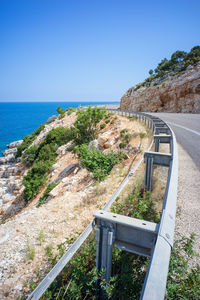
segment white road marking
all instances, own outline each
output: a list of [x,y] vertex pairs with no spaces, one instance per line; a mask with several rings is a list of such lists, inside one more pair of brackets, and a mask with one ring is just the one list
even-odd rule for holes
[[166,122],[169,123],[171,125],[173,125],[184,129],[191,132],[200,136],[200,132],[190,129],[184,126],[182,126],[172,122]]

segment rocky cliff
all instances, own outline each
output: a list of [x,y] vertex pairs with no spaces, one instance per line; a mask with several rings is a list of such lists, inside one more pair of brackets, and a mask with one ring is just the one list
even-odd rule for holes
[[170,73],[159,79],[156,79],[151,82],[150,86],[143,86],[138,89],[136,86],[129,89],[126,93],[121,99],[120,108],[123,109],[130,109],[134,111],[162,112],[164,112],[200,113],[200,63],[198,63],[194,66],[188,66],[187,69],[177,74]]

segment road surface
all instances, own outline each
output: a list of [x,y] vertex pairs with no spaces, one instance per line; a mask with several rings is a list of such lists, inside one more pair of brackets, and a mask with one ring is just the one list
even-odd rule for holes
[[172,113],[149,113],[152,115],[160,117],[162,119],[166,122],[167,122],[174,132],[176,136],[177,140],[177,142],[181,144],[181,145],[187,152],[191,157],[195,163],[198,168],[200,169],[200,114],[194,114]]

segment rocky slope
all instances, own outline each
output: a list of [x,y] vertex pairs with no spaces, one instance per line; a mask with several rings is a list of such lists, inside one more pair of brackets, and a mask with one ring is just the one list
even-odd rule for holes
[[[6,146],[8,149],[3,152],[3,157],[0,157],[0,220],[6,218],[11,215],[16,213],[22,209],[25,205],[24,198],[24,186],[22,182],[24,176],[27,172],[27,169],[21,161],[20,158],[16,159],[15,156],[17,151],[17,147],[24,141],[22,140],[13,142]],[[57,117],[53,116],[49,119],[45,125],[45,127],[36,138],[33,142],[33,145],[39,145],[43,140],[51,129],[59,127],[70,127],[73,123],[75,119],[74,113],[72,116],[68,116],[62,119],[58,119]]]
[[133,87],[129,89],[126,93],[121,99],[120,108],[123,109],[129,109],[135,111],[162,112],[200,113],[200,61],[194,66],[188,66],[186,70],[179,73],[175,75],[175,73],[170,73],[159,79],[156,79],[151,82],[150,86],[144,86],[139,88]]
[[[57,253],[57,245],[62,243],[67,250],[68,245],[66,241],[73,233],[82,231],[88,223],[92,220],[94,211],[98,208],[103,206],[109,199],[121,182],[126,174],[135,157],[134,163],[135,165],[142,155],[142,149],[146,150],[150,142],[148,137],[141,138],[139,134],[141,131],[148,133],[143,125],[125,117],[118,116],[111,122],[107,123],[104,128],[100,130],[98,139],[92,142],[96,149],[101,149],[105,153],[111,150],[115,151],[118,148],[121,141],[120,134],[121,130],[125,128],[130,132],[135,134],[128,145],[124,150],[128,156],[122,163],[115,166],[109,176],[101,183],[95,183],[91,173],[80,166],[77,156],[72,153],[67,151],[67,145],[59,147],[57,151],[58,158],[51,171],[48,176],[48,182],[56,181],[58,184],[50,193],[46,203],[39,207],[37,205],[40,197],[42,196],[46,186],[44,186],[40,192],[32,201],[25,205],[23,198],[23,190],[22,179],[27,170],[20,161],[15,159],[16,147],[18,143],[10,144],[8,149],[4,153],[4,157],[0,159],[2,172],[0,176],[0,181],[4,194],[0,198],[4,199],[2,203],[2,213],[3,221],[0,228],[0,299],[16,299],[30,291],[30,282],[37,282],[47,272],[47,268],[51,266],[48,260],[47,249],[51,249],[53,255]],[[70,127],[76,118],[76,113],[69,115],[60,120],[57,118],[50,123],[45,125],[45,127],[37,137],[33,144],[40,144],[50,130],[59,126]],[[18,189],[7,190],[9,186],[8,180],[13,182],[13,186],[18,179]],[[20,200],[16,202],[18,195],[15,195],[15,191],[19,191]],[[8,202],[5,201],[8,193],[10,198]],[[9,207],[12,215],[8,218]],[[12,159],[7,156],[13,154]],[[5,173],[8,169],[10,174]]]

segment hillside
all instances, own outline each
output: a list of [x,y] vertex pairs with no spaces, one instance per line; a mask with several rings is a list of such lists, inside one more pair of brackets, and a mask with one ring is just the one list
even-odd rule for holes
[[[0,299],[13,299],[29,291],[34,281],[38,281],[48,270],[52,265],[54,255],[58,255],[57,245],[67,250],[71,235],[82,231],[88,223],[92,220],[94,211],[105,204],[122,181],[134,159],[135,164],[140,158],[143,151],[147,149],[149,142],[147,129],[141,124],[126,117],[104,114],[97,124],[97,136],[89,142],[92,151],[88,155],[102,154],[101,161],[110,157],[110,153],[118,154],[123,151],[124,155],[120,160],[114,159],[113,167],[107,171],[102,168],[98,174],[88,169],[87,160],[83,157],[88,153],[83,146],[81,158],[77,152],[71,152],[71,141],[66,143],[62,134],[62,146],[59,138],[60,130],[73,128],[77,118],[77,113],[73,111],[63,114],[60,110],[60,117],[52,118],[37,130],[22,141],[10,144],[1,161],[1,210],[0,242],[1,246],[0,260],[1,264],[0,279],[1,277],[0,294]],[[57,154],[53,159],[53,163],[46,173],[46,180],[38,189],[36,195],[30,198],[30,193],[26,194],[27,186],[30,192],[29,185],[23,186],[24,178],[28,178],[29,172],[38,165],[40,156],[44,162],[46,157],[41,148],[45,147],[45,153],[49,148],[47,141],[56,137],[59,146],[52,150]],[[37,150],[32,158],[34,146]],[[48,151],[48,162],[52,154]],[[16,153],[21,155],[16,159]],[[98,156],[93,161],[98,161]],[[112,161],[106,161],[111,165]],[[48,191],[49,186],[53,188]]]
[[177,51],[173,53],[170,60],[164,59],[160,62],[155,70],[150,70],[149,72],[150,76],[143,82],[129,89],[121,99],[120,108],[123,109],[129,109],[135,111],[162,112],[171,112],[194,113],[200,113],[200,45],[192,48],[189,53],[182,51]]

